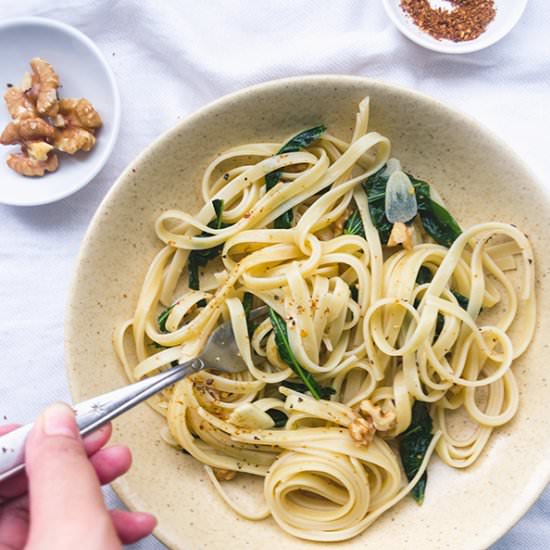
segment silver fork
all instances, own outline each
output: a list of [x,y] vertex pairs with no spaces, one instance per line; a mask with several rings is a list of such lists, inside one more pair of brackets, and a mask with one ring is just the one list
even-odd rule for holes
[[[75,405],[76,420],[81,435],[85,436],[94,431],[110,420],[117,417],[153,395],[187,376],[208,368],[230,373],[236,373],[246,370],[246,366],[240,357],[230,322],[226,322],[215,329],[212,333],[203,352],[196,358],[170,368],[156,375],[144,379],[138,382],[98,396]],[[0,437],[0,481],[8,478],[24,469],[24,449],[26,439],[33,426],[32,422]],[[251,311],[249,318],[254,321],[265,316],[268,308],[264,306]]]

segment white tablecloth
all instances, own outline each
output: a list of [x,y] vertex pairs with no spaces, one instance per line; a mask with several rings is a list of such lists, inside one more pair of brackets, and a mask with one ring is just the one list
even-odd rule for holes
[[[199,107],[227,93],[252,84],[286,76],[320,73],[363,75],[417,89],[476,117],[507,140],[541,175],[548,166],[550,77],[550,4],[545,0],[531,0],[520,23],[502,42],[486,50],[465,56],[451,56],[424,50],[401,36],[385,15],[380,0],[110,0],[0,0],[0,18],[34,15],[56,18],[79,28],[96,42],[113,68],[121,90],[123,113],[121,133],[113,155],[99,176],[80,192],[56,204],[30,208],[0,207],[0,419],[5,415],[11,421],[28,421],[51,400],[69,399],[63,362],[63,320],[68,288],[81,239],[98,204],[123,168],[156,136]],[[512,530],[494,546],[493,550],[523,549],[528,550],[550,548],[550,489]],[[132,546],[140,550],[164,548],[152,538]],[[116,497],[108,489],[105,496],[111,506],[117,505]]]

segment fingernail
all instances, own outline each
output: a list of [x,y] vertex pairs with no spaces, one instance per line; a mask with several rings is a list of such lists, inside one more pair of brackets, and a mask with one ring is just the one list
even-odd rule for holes
[[73,411],[69,406],[62,403],[56,403],[45,409],[42,418],[44,431],[47,435],[58,436],[64,436],[74,438],[78,436],[78,432]]
[[85,441],[88,446],[93,446],[98,441],[102,441],[105,437],[105,432],[110,431],[111,427],[109,423],[102,426],[90,434],[85,437]]
[[134,512],[133,515],[135,520],[139,523],[143,525],[147,525],[150,529],[154,529],[157,524],[157,520],[155,516],[149,513],[143,512]]

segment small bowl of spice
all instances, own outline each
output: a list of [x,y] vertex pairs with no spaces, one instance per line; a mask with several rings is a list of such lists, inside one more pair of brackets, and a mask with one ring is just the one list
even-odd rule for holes
[[444,53],[457,54],[470,53],[491,46],[508,34],[519,20],[527,4],[527,0],[382,0],[389,18],[405,36],[414,42],[426,48]]

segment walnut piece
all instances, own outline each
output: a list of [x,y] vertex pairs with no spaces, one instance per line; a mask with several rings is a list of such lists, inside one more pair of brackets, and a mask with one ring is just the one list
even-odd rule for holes
[[21,89],[25,92],[30,92],[32,88],[33,84],[32,76],[30,72],[25,72],[23,78],[21,82]]
[[93,107],[91,103],[85,98],[82,98],[77,101],[75,108],[75,112],[80,121],[82,127],[89,130],[98,128],[102,126],[102,120],[99,114]]
[[33,103],[21,89],[17,87],[11,87],[4,93],[4,99],[10,115],[15,120],[21,120],[30,117],[36,117],[36,111]]
[[212,468],[214,474],[216,478],[220,481],[229,481],[235,478],[237,472],[230,470],[216,468]]
[[60,128],[56,133],[54,144],[56,148],[69,154],[73,154],[80,150],[89,151],[95,144],[94,130],[102,125],[102,120],[89,101],[83,98],[79,99],[66,98],[59,101],[59,112],[54,119],[54,125]]
[[48,160],[49,153],[53,150],[53,146],[47,142],[41,141],[35,141],[26,143],[26,150],[30,158],[35,159],[40,161],[44,161]]
[[61,151],[69,154],[73,154],[81,150],[86,151],[90,151],[95,144],[95,138],[92,133],[85,129],[77,127],[70,127],[56,132],[54,143],[55,148]]
[[387,245],[391,247],[396,246],[401,243],[406,250],[412,250],[413,246],[413,242],[412,238],[414,231],[414,226],[408,226],[402,222],[397,222],[393,224],[393,226],[390,235],[388,239]]
[[21,141],[21,137],[20,137],[18,125],[12,122],[10,122],[3,131],[0,135],[0,144],[5,145],[11,145],[19,143]]
[[374,438],[376,431],[372,419],[357,416],[350,424],[348,428],[351,438],[356,442],[366,446],[370,445]]
[[360,411],[366,419],[371,421],[377,431],[387,431],[392,429],[396,423],[396,415],[395,406],[389,404],[389,402],[385,403],[383,407],[372,404],[370,400],[366,399],[360,403]]
[[74,126],[83,128],[87,130],[94,130],[102,126],[102,120],[100,116],[87,99],[83,98],[79,99],[70,98],[66,98],[59,101],[59,114],[55,117],[54,122],[55,126],[62,127]]
[[10,154],[7,159],[6,162],[9,167],[16,172],[22,175],[31,177],[38,176],[42,176],[47,172],[52,172],[56,170],[58,166],[58,157],[54,154],[50,154],[44,162],[27,156],[23,151],[22,153]]
[[50,140],[54,138],[55,134],[55,129],[46,121],[40,118],[27,118],[18,123],[20,135],[23,141],[36,140]]
[[59,77],[51,65],[43,59],[36,57],[30,61],[32,72],[32,86],[29,95],[36,99],[36,107],[39,113],[43,115],[54,116],[58,113],[58,105],[57,90],[60,86]]
[[8,124],[0,136],[0,144],[9,145],[20,143],[24,143],[28,141],[44,140],[53,140],[55,133],[55,129],[43,119],[37,117],[33,117],[8,123]]

